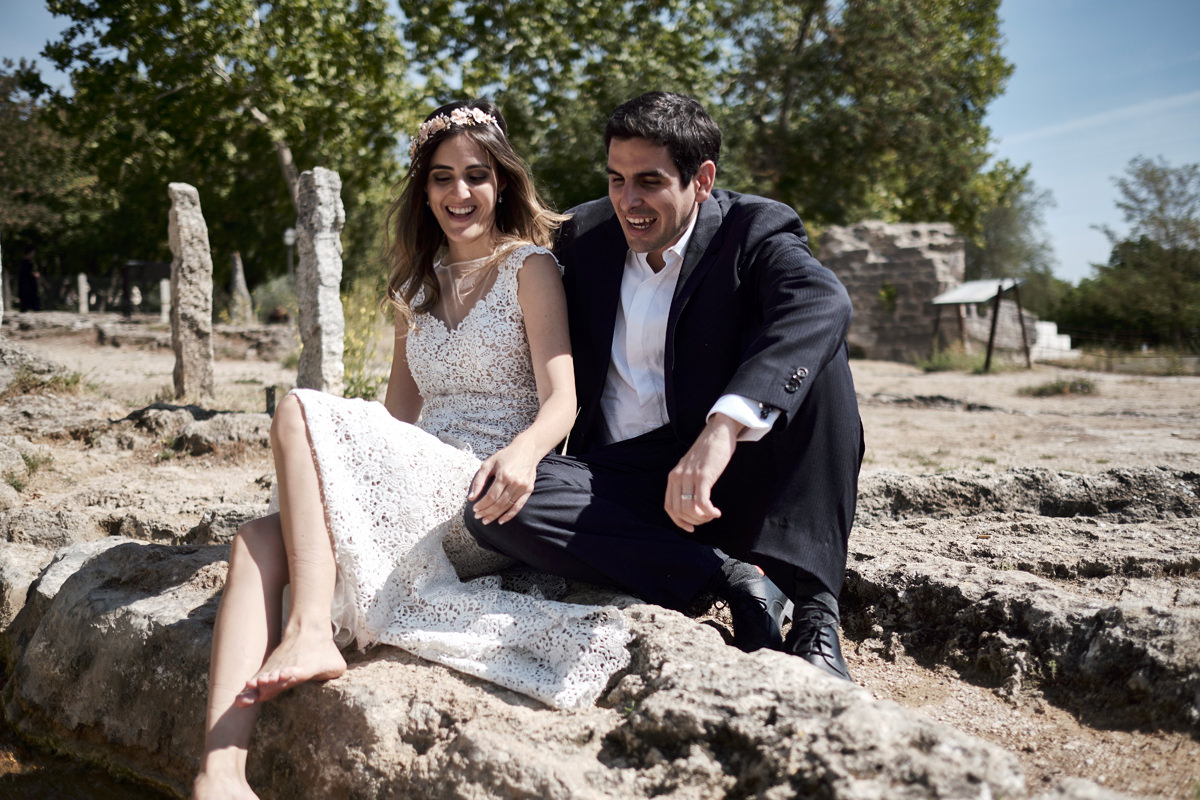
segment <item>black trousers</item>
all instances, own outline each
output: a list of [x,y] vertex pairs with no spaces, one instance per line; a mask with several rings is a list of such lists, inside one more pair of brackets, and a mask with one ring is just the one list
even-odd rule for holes
[[484,525],[475,519],[469,504],[465,516],[468,528],[481,544],[547,572],[568,578],[617,587],[655,604],[684,609],[712,578],[727,556],[717,548],[678,529],[662,508],[667,474],[686,450],[666,427],[577,457],[549,455],[539,464],[535,488],[525,507],[509,523]]
[[793,600],[825,589],[837,597],[843,580],[849,532],[853,520],[864,438],[851,382],[835,381],[850,390],[817,392],[804,404],[805,413],[788,425],[780,424],[759,442],[739,444],[731,462],[713,489],[713,500],[723,515],[690,534],[675,526],[663,509],[667,474],[689,447],[666,427],[577,456],[549,455],[540,463],[535,488],[525,507],[509,523],[484,525],[474,518],[470,504],[464,513],[468,529],[481,544],[544,571],[577,580],[617,587],[650,602],[683,611],[713,578],[728,554],[760,565]]

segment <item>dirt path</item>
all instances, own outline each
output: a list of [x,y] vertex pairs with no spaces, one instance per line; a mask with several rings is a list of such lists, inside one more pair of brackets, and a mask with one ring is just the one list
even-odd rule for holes
[[[1098,473],[1115,467],[1160,466],[1193,471],[1200,468],[1200,378],[1141,378],[1044,367],[982,376],[947,373],[928,374],[894,362],[854,361],[853,366],[868,443],[863,475],[889,470],[916,476],[954,470],[997,472],[1013,467],[1036,467],[1059,471]],[[1008,699],[995,689],[970,683],[949,667],[923,665],[906,656],[887,658],[873,640],[846,642],[851,668],[858,682],[876,694],[1001,745],[1016,754],[1025,766],[1031,795],[1067,776],[1083,777],[1136,796],[1190,800],[1200,797],[1200,742],[1185,733],[1128,729],[1082,720],[1034,692]],[[179,508],[202,508],[214,499],[243,498],[263,492],[258,480],[271,469],[267,453],[247,453],[239,458],[189,467],[187,462],[90,451],[77,442],[56,443],[54,462],[29,490],[42,495],[65,491],[115,491],[120,487],[154,486],[157,497],[174,498]],[[13,337],[32,353],[81,373],[90,393],[126,412],[168,398],[174,359],[169,349],[98,345],[93,331]],[[217,398],[213,408],[261,411],[264,386],[289,384],[295,373],[276,362],[220,359],[216,364]],[[1035,398],[1019,390],[1082,377],[1094,384],[1094,393]]]

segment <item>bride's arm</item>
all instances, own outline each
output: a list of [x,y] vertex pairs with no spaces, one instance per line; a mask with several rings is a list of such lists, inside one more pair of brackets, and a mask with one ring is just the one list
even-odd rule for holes
[[423,402],[409,368],[406,353],[406,338],[408,331],[407,324],[397,315],[395,326],[392,363],[384,405],[391,414],[399,420],[415,424],[419,416]]
[[553,257],[542,253],[529,256],[518,274],[518,296],[525,322],[540,406],[538,414],[529,428],[517,435],[509,445],[484,461],[472,482],[468,499],[475,500],[490,478],[492,485],[474,508],[476,516],[487,523],[497,520],[501,523],[508,521],[522,508],[532,491],[538,462],[567,436],[576,414],[576,398],[567,320],[566,302],[559,271]]

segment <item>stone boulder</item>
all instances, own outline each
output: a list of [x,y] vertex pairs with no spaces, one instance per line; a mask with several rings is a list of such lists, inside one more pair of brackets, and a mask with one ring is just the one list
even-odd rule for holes
[[243,444],[265,448],[270,446],[271,417],[265,413],[219,413],[207,419],[197,420],[185,426],[180,434],[180,446],[191,455],[202,455],[230,445]]
[[[811,797],[843,798],[1026,797],[1022,774],[1013,755],[821,673],[798,659],[768,651],[748,655],[728,646],[714,628],[661,608],[636,604],[625,611],[634,631],[631,665],[595,708],[571,713],[552,710],[511,692],[384,646],[351,657],[349,671],[338,680],[300,687],[265,705],[249,764],[251,780],[264,798],[306,796],[462,798]],[[4,635],[15,660],[4,694],[5,714],[16,729],[55,747],[182,794],[186,792],[200,756],[211,628],[226,567],[222,547],[170,547],[113,538],[63,549],[33,587],[29,602]]]
[[863,476],[860,486],[860,508],[843,597],[843,626],[851,638],[874,640],[889,654],[903,651],[928,662],[945,663],[1015,698],[1031,690],[1050,692],[1082,715],[1102,709],[1119,724],[1188,729],[1200,735],[1200,548],[1200,472],[1148,468],[1116,469],[1090,476],[1023,468],[999,473],[965,472],[916,477],[887,471]]

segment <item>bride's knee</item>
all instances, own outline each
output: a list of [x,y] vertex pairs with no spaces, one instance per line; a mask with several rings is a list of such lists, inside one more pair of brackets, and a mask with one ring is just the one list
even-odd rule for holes
[[268,577],[286,578],[287,572],[286,551],[282,536],[278,513],[253,520],[240,526],[233,539],[230,556],[231,569],[235,572],[241,565],[253,563],[258,571]]
[[274,445],[286,445],[301,442],[307,446],[307,426],[300,400],[293,394],[287,394],[279,404],[272,419],[271,432],[271,438]]

